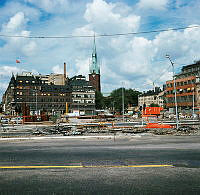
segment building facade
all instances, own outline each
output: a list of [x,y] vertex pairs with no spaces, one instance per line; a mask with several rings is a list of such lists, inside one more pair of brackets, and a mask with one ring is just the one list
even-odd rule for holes
[[24,116],[32,115],[36,114],[37,115],[41,115],[42,113],[53,114],[56,112],[60,112],[62,114],[66,112],[66,103],[71,103],[71,91],[68,85],[51,85],[47,84],[37,76],[25,73],[23,73],[20,75],[12,76],[8,87],[6,91],[3,96],[3,102],[4,113],[12,115],[22,114]]
[[160,88],[156,87],[155,90],[150,90],[146,92],[144,92],[140,95],[138,97],[138,106],[141,107],[148,107],[153,104],[162,107],[164,106],[164,101],[163,99],[164,93]]
[[73,113],[76,115],[91,115],[95,114],[95,90],[93,86],[87,81],[86,80],[85,76],[79,75],[77,76],[75,76],[70,79],[69,78],[69,83],[71,90],[71,98],[72,98],[70,107],[71,113]]
[[[199,81],[200,75],[200,61],[199,61],[194,64],[184,66],[179,74],[175,75],[175,82],[177,98],[177,104],[179,111],[182,110],[192,110],[195,106],[195,108],[200,106],[200,95],[199,97],[200,89],[200,79]],[[174,108],[175,106],[175,96],[174,81],[172,80],[168,80],[170,81],[166,81],[165,97],[166,101],[166,107],[169,108]]]
[[[56,82],[54,79],[54,83],[48,82],[51,78],[49,80],[48,75],[34,75],[30,73],[23,73],[20,75],[12,76],[8,87],[2,98],[3,110],[5,114],[12,115],[21,115],[25,116],[34,115],[40,115],[44,114],[53,115],[56,113],[64,114],[65,113],[73,113],[78,112],[78,115],[83,114],[89,115],[95,113],[95,90],[89,83],[84,76],[79,75],[72,78],[63,84],[60,76],[54,78],[58,78]],[[51,73],[50,77],[53,77]]]

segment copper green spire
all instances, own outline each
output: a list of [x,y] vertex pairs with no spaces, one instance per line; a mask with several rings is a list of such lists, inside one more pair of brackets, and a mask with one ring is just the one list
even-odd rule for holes
[[93,49],[92,56],[92,60],[90,64],[90,74],[94,73],[99,74],[100,74],[100,69],[97,58],[96,46],[95,37],[95,33],[94,35]]

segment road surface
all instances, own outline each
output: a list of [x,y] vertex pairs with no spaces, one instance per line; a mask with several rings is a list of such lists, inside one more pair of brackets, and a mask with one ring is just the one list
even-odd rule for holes
[[59,139],[29,140],[24,140],[0,141],[0,194],[200,194],[200,136],[183,136],[179,137],[173,136],[131,136],[127,137],[116,137],[115,141],[111,138]]

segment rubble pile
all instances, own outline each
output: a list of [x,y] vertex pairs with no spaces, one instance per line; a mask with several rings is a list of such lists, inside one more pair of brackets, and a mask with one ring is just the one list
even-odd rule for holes
[[58,125],[44,126],[32,126],[34,125],[26,126],[16,126],[14,127],[10,126],[2,127],[0,130],[0,137],[10,137],[17,136],[15,137],[25,136],[29,136],[33,135],[38,136],[50,136],[54,135],[65,136],[86,135],[114,135],[118,134],[125,135],[145,134],[154,135],[173,135],[177,136],[190,135],[200,135],[199,125],[193,126],[195,125],[190,125],[180,126],[179,129],[171,128],[147,128],[140,126],[141,127],[128,126],[124,127],[120,126],[117,127],[109,126],[106,127],[101,125],[97,126],[91,125],[87,125],[67,124],[69,125],[61,124],[56,124]]
[[66,136],[73,135],[79,135],[83,134],[84,131],[81,129],[77,129],[76,127],[70,126],[61,126],[58,125],[54,126],[46,127],[42,127],[36,128],[38,129],[31,134],[36,135],[54,135],[52,134],[57,135],[55,134],[60,135]]
[[183,126],[179,127],[179,129],[174,129],[176,128],[170,129],[162,129],[164,128],[156,129],[152,129],[148,132],[153,134],[156,135],[174,135],[178,136],[187,135],[196,135],[198,133],[198,129],[194,128],[190,126]]

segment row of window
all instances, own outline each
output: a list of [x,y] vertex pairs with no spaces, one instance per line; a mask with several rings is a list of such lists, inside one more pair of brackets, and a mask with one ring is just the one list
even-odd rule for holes
[[[187,96],[178,96],[177,99],[178,104],[179,103],[188,102],[192,102],[193,100],[193,96],[191,95]],[[175,100],[174,97],[169,97],[171,98],[166,98],[166,103],[174,103]]]
[[[30,92],[29,95],[32,95],[37,96],[35,95],[42,96],[65,96],[69,94],[62,93],[56,94],[58,93],[42,93]],[[16,94],[19,95],[28,95],[28,91],[17,91]]]
[[[57,109],[61,108],[65,108],[67,106],[64,104],[38,104],[37,107],[37,109],[48,108],[57,108]],[[30,108],[32,109],[36,109],[36,104],[30,104]]]
[[183,69],[185,70],[182,72],[187,73],[197,71],[199,71],[200,69],[200,67],[198,66],[190,68],[187,69]]
[[[175,86],[182,86],[190,84],[195,84],[196,82],[194,78],[193,80],[189,80],[180,82],[175,82]],[[169,87],[174,87],[174,84],[172,83],[170,83],[165,86]]]
[[[176,92],[178,93],[182,94],[180,93],[186,93],[195,92],[195,89],[193,88],[188,88],[184,89],[176,89]],[[174,90],[169,90],[171,91],[166,91],[167,96],[169,94],[174,94],[175,92]]]
[[77,98],[95,98],[95,95],[93,94],[73,94],[72,97]]
[[59,99],[61,98],[57,99],[59,98],[52,99],[54,98],[48,98],[42,99],[44,98],[37,98],[37,100],[35,96],[35,98],[30,98],[26,97],[28,98],[17,97],[16,99],[21,101],[32,102],[37,102],[35,101],[40,102],[70,102],[70,99],[68,98],[64,99],[66,98]]
[[73,103],[87,103],[85,104],[93,103],[94,105],[95,101],[96,100],[86,100],[80,99],[82,100],[73,100]]

